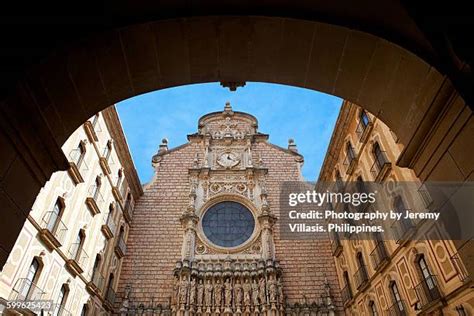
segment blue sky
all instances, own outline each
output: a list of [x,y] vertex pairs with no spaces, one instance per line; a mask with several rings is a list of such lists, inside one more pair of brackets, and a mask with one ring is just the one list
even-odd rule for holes
[[317,179],[342,101],[337,97],[305,89],[282,85],[251,82],[234,92],[223,88],[217,83],[195,84],[156,91],[125,100],[116,105],[141,182],[145,183],[151,180],[153,173],[151,158],[156,153],[162,138],[168,138],[170,149],[187,142],[186,136],[197,131],[198,118],[209,112],[222,111],[226,102],[230,101],[234,111],[249,112],[259,120],[259,131],[270,135],[269,141],[286,149],[289,138],[293,138],[297,144],[299,152],[304,155],[305,160],[303,174],[306,180],[313,181]]

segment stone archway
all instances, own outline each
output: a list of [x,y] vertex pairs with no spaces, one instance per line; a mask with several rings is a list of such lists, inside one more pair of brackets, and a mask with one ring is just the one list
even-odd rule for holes
[[450,81],[422,59],[392,43],[373,35],[344,27],[312,21],[287,18],[250,16],[205,16],[164,20],[129,26],[101,33],[73,43],[30,71],[17,87],[1,104],[1,111],[5,114],[0,118],[2,150],[0,196],[3,201],[2,217],[10,219],[0,226],[1,264],[5,261],[20,229],[40,188],[54,171],[64,169],[69,165],[59,147],[78,126],[95,113],[118,101],[149,91],[187,84],[218,81],[227,86],[238,85],[247,81],[271,82],[303,87],[333,94],[361,105],[379,117],[392,128],[406,148],[398,164],[414,168],[421,179],[466,180],[472,173],[473,165],[466,148],[472,148],[473,122],[471,110],[457,93]]

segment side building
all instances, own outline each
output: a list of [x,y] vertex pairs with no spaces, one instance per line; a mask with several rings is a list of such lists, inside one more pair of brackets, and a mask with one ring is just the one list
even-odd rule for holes
[[[467,273],[463,262],[459,259],[454,242],[445,239],[437,227],[418,220],[404,220],[385,224],[394,238],[381,238],[375,235],[369,240],[359,240],[354,234],[345,239],[336,234],[332,236],[332,249],[346,315],[474,315],[474,291],[472,279]],[[338,190],[344,190],[347,184],[352,182],[363,187],[367,182],[374,182],[387,187],[395,183],[406,182],[416,183],[419,188],[424,188],[412,169],[397,167],[396,162],[403,149],[403,145],[399,143],[395,134],[381,121],[355,104],[345,101],[341,109],[320,174],[319,181],[335,183]],[[390,208],[403,213],[410,208],[417,209],[413,204],[429,206],[429,197],[424,190],[406,190],[394,195],[390,202]]]
[[[70,162],[69,170],[54,173],[39,193],[18,238],[0,275],[0,311],[7,315],[42,313],[32,302],[42,300],[52,302],[43,304],[44,310],[42,315],[109,315],[115,300],[115,293],[122,265],[122,259],[126,251],[126,242],[133,213],[134,201],[143,193],[115,107],[110,107],[87,121],[72,134],[61,148]],[[10,309],[12,303],[17,304]]]

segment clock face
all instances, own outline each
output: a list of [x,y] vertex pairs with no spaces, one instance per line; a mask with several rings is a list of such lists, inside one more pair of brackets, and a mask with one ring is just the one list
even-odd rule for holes
[[236,166],[240,161],[238,157],[235,153],[229,152],[224,152],[226,153],[222,153],[217,160],[217,163],[222,166],[226,168],[230,168]]

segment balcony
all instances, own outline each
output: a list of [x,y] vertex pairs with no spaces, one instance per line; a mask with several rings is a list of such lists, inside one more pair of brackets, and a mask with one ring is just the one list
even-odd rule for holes
[[[391,226],[391,231],[393,235],[394,240],[399,244],[404,244],[411,236],[415,229],[415,227],[413,223],[410,219],[403,219],[399,221],[394,221]],[[410,210],[406,210],[410,212],[412,211]]]
[[88,171],[88,167],[85,161],[84,160],[84,156],[85,152],[81,152],[81,150],[77,148],[77,149],[72,150],[69,155],[69,162],[70,168],[68,169],[68,173],[71,178],[76,185],[84,182],[83,174],[84,174]]
[[390,172],[392,167],[390,162],[387,160],[385,152],[380,152],[376,158],[370,170],[375,182],[381,182],[388,176]]
[[73,243],[75,244],[72,244],[68,251],[68,258],[69,258],[66,262],[66,268],[71,272],[73,276],[76,276],[84,272],[84,267],[88,258],[88,257],[87,253],[83,250],[81,245],[77,243]]
[[115,302],[116,294],[112,287],[109,285],[105,294],[105,298],[104,305],[105,306],[107,310],[111,311]]
[[342,246],[339,236],[337,233],[333,233],[333,237],[331,243],[332,249],[332,253],[334,257],[335,257],[339,256],[342,252],[343,247]]
[[345,305],[353,299],[352,291],[349,285],[346,285],[341,291],[341,295],[343,304]]
[[369,283],[369,279],[367,269],[365,265],[362,266],[361,265],[354,275],[355,283],[356,283],[356,287],[359,291],[363,291],[365,288]]
[[62,245],[67,229],[66,225],[63,223],[57,213],[50,211],[45,214],[42,219],[40,225],[41,228],[38,234],[40,239],[50,251],[58,248]]
[[345,158],[343,163],[346,169],[346,174],[351,175],[353,172],[357,163],[357,159],[353,149],[352,150],[352,155],[347,154]]
[[89,192],[89,197],[86,198],[86,202],[85,202],[89,210],[93,216],[94,216],[100,213],[100,206],[104,201],[104,200],[101,194],[97,185],[92,185],[89,189],[88,194]]
[[9,297],[9,300],[16,300],[20,301],[33,300],[39,300],[43,299],[44,291],[38,287],[38,286],[28,279],[23,278],[17,280],[15,284]]
[[460,281],[464,283],[467,283],[472,280],[467,270],[458,253],[457,253],[452,256],[451,257],[451,261],[454,266],[455,267],[459,277]]
[[94,271],[90,277],[90,281],[87,283],[86,288],[91,295],[94,295],[99,296],[103,288],[104,284],[104,279],[103,275],[99,273],[101,272],[95,271]]
[[113,237],[116,229],[116,225],[114,220],[110,213],[106,216],[106,219],[104,223],[101,228],[101,230],[104,235],[107,239],[109,239]]
[[386,248],[384,241],[380,240],[381,241],[377,241],[377,243],[370,255],[374,270],[377,271],[381,270],[387,265],[389,261],[389,257]]
[[53,315],[58,316],[72,316],[72,313],[65,309],[63,305],[62,307],[60,304],[55,304],[54,308],[53,306],[54,313],[53,311]]
[[126,221],[130,224],[132,220],[133,214],[133,205],[131,201],[130,200],[126,200],[125,205],[123,212],[123,215]]
[[360,143],[364,143],[367,141],[371,131],[373,128],[373,123],[367,115],[367,119],[368,121],[365,126],[362,120],[359,120],[359,122],[356,128],[356,134],[358,135]]
[[387,316],[404,316],[408,315],[408,311],[404,300],[398,300],[400,301],[396,301],[392,306],[387,309]]
[[126,245],[124,239],[123,241],[123,237],[119,237],[117,243],[115,247],[115,252],[117,256],[119,259],[123,257],[125,255],[126,251]]
[[419,284],[415,286],[416,293],[419,300],[417,308],[422,310],[429,306],[433,303],[439,300],[442,296],[439,289],[437,281],[436,276],[432,275],[428,275],[430,276],[424,278]]

